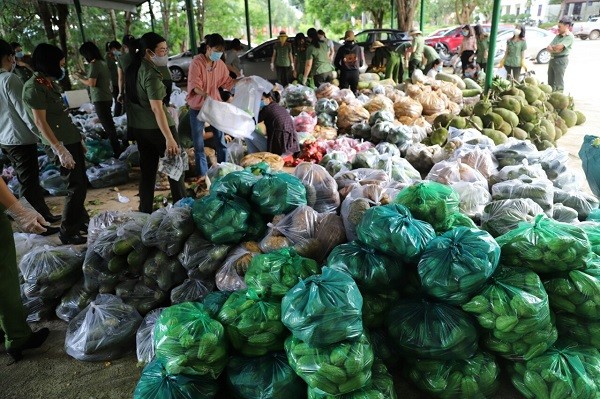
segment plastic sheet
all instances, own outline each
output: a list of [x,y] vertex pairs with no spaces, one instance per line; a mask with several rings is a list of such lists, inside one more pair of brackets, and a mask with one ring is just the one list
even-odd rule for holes
[[255,122],[252,115],[234,105],[212,99],[211,97],[207,97],[201,110],[198,116],[199,120],[209,124],[219,130],[234,137],[243,139],[250,137],[255,128]]
[[154,358],[155,351],[154,350],[154,331],[156,322],[164,308],[159,308],[153,310],[146,315],[137,330],[136,335],[136,353],[138,362],[144,364],[150,363]]
[[235,94],[233,98],[232,104],[242,110],[247,112],[256,119],[258,119],[261,98],[263,93],[269,93],[273,88],[273,84],[266,80],[258,76],[250,76],[237,80],[235,87]]
[[158,172],[164,173],[170,178],[177,181],[181,178],[185,171],[189,170],[189,160],[187,152],[180,149],[180,153],[176,155],[169,155],[165,154],[163,157],[159,158],[158,168]]

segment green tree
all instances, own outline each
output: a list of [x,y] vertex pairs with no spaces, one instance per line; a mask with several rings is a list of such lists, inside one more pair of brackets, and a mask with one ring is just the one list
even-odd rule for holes
[[419,0],[396,0],[397,10],[397,15],[398,29],[405,31],[408,31],[412,28],[416,10]]

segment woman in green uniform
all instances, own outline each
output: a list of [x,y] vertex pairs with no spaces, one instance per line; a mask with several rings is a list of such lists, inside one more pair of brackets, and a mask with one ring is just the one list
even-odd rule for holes
[[[152,213],[154,191],[158,162],[161,157],[178,155],[180,151],[175,123],[163,103],[166,92],[158,66],[166,65],[168,58],[168,50],[166,40],[156,33],[150,32],[143,35],[139,41],[139,49],[126,73],[127,108],[130,129],[137,142],[140,155],[141,180],[139,184],[140,212]],[[178,180],[169,179],[173,203],[184,197],[185,191],[183,176]]]
[[29,115],[42,135],[42,142],[50,146],[59,159],[61,166],[61,174],[68,178],[68,190],[63,211],[59,237],[63,244],[84,244],[87,240],[80,232],[85,229],[89,220],[89,216],[84,206],[87,190],[88,181],[85,168],[84,148],[81,135],[79,131],[72,121],[62,99],[60,88],[55,81],[61,80],[65,74],[65,56],[61,49],[53,45],[42,43],[35,48],[32,57],[32,66],[35,72],[32,78],[24,84],[23,93],[23,101]]
[[122,46],[118,41],[112,41],[107,43],[106,50],[106,60],[110,75],[111,84],[113,100],[114,104],[113,115],[116,117],[121,116],[123,111],[121,102],[118,101],[119,92],[118,67],[118,58],[121,54],[121,50]]
[[311,43],[308,45],[306,53],[305,73],[303,79],[303,85],[306,85],[308,77],[309,76],[313,77],[315,86],[318,87],[323,83],[330,82],[335,78],[333,74],[334,68],[329,57],[329,49],[326,43],[320,40],[317,32],[313,30],[310,35]]
[[[296,77],[300,82],[303,80],[306,61],[306,53],[307,47],[305,34],[301,33],[297,33],[294,39],[293,46],[293,52],[295,64],[295,71]],[[313,83],[309,81],[309,85]]]
[[520,80],[521,69],[525,66],[525,51],[527,47],[525,39],[525,30],[524,26],[516,26],[514,30],[514,34],[512,38],[507,41],[505,56],[499,65],[500,68],[504,67],[506,69],[508,76],[511,76],[516,82]]
[[88,63],[87,77],[76,75],[79,81],[90,88],[91,100],[94,105],[99,120],[104,130],[105,134],[103,138],[107,136],[111,144],[115,158],[118,158],[123,150],[119,141],[111,111],[112,99],[110,72],[106,62],[102,58],[99,48],[92,42],[86,42],[79,48],[79,52],[85,59]]
[[292,44],[288,41],[288,37],[285,31],[280,31],[278,38],[278,42],[275,43],[273,49],[273,53],[270,66],[272,71],[276,71],[277,75],[277,80],[284,88],[291,82],[290,78],[295,69],[293,61],[293,53]]
[[476,39],[477,48],[476,55],[476,62],[480,67],[482,71],[486,73],[487,62],[489,47],[489,36],[478,23],[474,28]]

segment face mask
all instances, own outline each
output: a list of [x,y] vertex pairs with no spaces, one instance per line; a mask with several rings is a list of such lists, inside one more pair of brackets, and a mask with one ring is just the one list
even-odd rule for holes
[[517,36],[519,36],[521,34],[521,30],[519,29],[515,29],[514,31],[514,35]]
[[114,50],[113,49],[112,54],[117,57],[122,55],[122,53],[118,50]]
[[168,55],[163,56],[159,56],[155,54],[151,57],[152,62],[157,66],[167,66],[168,62]]
[[20,52],[16,52],[15,57],[18,58],[23,58],[24,56],[24,55],[23,51],[18,51]]
[[66,75],[66,71],[64,67],[60,67],[61,71],[61,73],[60,77],[57,78],[57,81],[60,81],[64,79]]
[[469,32],[467,31],[462,31],[462,35],[466,37],[467,35],[468,37]]
[[259,106],[260,107],[258,108],[262,110],[266,105],[264,101],[264,100],[261,99]]
[[283,44],[287,41],[288,37],[286,36],[282,36],[278,38],[280,39],[279,40],[281,44]]
[[222,57],[223,53],[224,52],[217,52],[213,51],[209,57],[211,61],[215,62],[219,60]]
[[437,67],[437,71],[440,72],[444,69],[443,68],[441,64],[440,66]]

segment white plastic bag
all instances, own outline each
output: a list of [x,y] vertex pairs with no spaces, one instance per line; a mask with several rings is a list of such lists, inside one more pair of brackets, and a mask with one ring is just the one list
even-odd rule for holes
[[211,98],[207,97],[198,115],[198,120],[206,122],[215,128],[237,138],[249,138],[254,130],[256,125],[252,115],[234,105],[227,103],[218,101]]
[[268,93],[273,89],[273,85],[263,78],[256,76],[248,76],[237,81],[235,88],[235,94],[231,103],[240,109],[248,112],[257,119],[260,108],[260,101],[263,93]]

